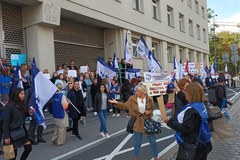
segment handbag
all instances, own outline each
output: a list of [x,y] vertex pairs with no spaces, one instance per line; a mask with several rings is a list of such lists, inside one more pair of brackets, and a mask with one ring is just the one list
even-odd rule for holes
[[7,159],[11,159],[15,158],[15,154],[13,145],[5,145],[7,146],[3,146],[4,157]]
[[195,144],[191,144],[181,143],[179,145],[178,155],[177,153],[177,159],[184,160],[194,160],[195,158],[195,154],[197,146]]
[[128,122],[127,126],[126,131],[132,134],[133,134],[133,127],[137,118],[135,117],[131,117],[129,121]]
[[159,122],[157,122],[151,119],[146,119],[144,122],[144,130],[146,134],[160,134],[161,132],[161,123]]
[[24,128],[22,127],[21,127],[18,129],[10,131],[10,136],[12,140],[17,140],[22,138],[26,136],[26,133]]

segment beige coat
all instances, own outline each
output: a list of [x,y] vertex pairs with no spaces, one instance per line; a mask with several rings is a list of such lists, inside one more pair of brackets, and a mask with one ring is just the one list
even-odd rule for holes
[[151,118],[153,114],[154,106],[154,102],[152,98],[151,97],[147,97],[146,102],[146,110],[150,111],[150,114],[148,115],[143,114],[143,115],[139,112],[138,107],[137,97],[138,96],[134,95],[130,97],[127,102],[123,103],[119,102],[116,106],[117,108],[125,110],[128,110],[131,117],[135,117],[137,118],[134,125],[133,130],[139,132],[144,132],[144,120],[147,119]]

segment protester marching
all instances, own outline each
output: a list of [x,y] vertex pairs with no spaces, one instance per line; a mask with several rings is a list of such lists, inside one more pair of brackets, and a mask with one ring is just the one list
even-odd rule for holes
[[[163,106],[171,110],[171,118],[161,119],[170,127],[176,131],[177,142],[179,143],[179,148],[177,159],[202,160],[207,159],[207,154],[212,151],[211,138],[211,127],[208,123],[223,116],[229,121],[231,120],[227,107],[232,104],[230,100],[227,100],[225,87],[236,87],[237,78],[228,73],[223,74],[216,71],[216,66],[215,61],[209,70],[207,66],[197,69],[192,69],[193,63],[186,60],[186,63],[182,64],[182,60],[178,61],[174,56],[173,63],[173,68],[171,73],[162,72],[162,67],[148,47],[143,37],[141,37],[136,49],[137,54],[148,62],[147,72],[134,68],[131,55],[128,50],[128,41],[126,35],[124,54],[124,58],[116,58],[116,53],[105,62],[102,57],[97,57],[97,68],[94,72],[89,65],[84,65],[77,66],[73,60],[68,63],[57,66],[57,70],[51,76],[46,68],[42,73],[37,66],[34,57],[30,65],[24,64],[13,66],[9,65],[2,61],[0,80],[1,105],[0,110],[0,140],[3,138],[4,145],[13,145],[15,154],[11,159],[16,159],[17,155],[17,148],[24,147],[21,159],[26,160],[32,149],[32,145],[36,145],[48,142],[44,139],[43,130],[48,126],[43,114],[52,114],[55,124],[52,140],[53,145],[61,146],[66,143],[67,130],[70,134],[80,140],[84,139],[85,134],[80,136],[81,130],[79,132],[79,121],[86,121],[87,115],[93,113],[98,117],[100,124],[99,135],[103,138],[110,139],[109,128],[107,124],[107,116],[118,117],[124,114],[127,117],[135,118],[132,128],[135,139],[134,154],[135,158],[139,159],[142,137],[145,133],[151,146],[152,156],[156,160],[158,155],[155,134],[146,134],[146,128],[147,120],[151,119],[157,97],[163,97]],[[208,102],[218,107],[219,111],[215,116],[210,116]],[[13,135],[14,131],[22,134],[20,138]],[[30,119],[30,123],[26,126],[25,118]],[[208,101],[205,96],[204,90],[208,92]],[[37,138],[35,138],[35,130],[37,129]],[[20,133],[19,128],[25,129]],[[202,134],[202,130],[208,131]],[[17,121],[18,117],[22,121]]]

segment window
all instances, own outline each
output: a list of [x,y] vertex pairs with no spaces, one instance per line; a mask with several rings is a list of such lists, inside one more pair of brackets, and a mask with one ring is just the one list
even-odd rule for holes
[[160,20],[160,4],[159,0],[152,0],[153,14],[153,18],[159,20]]
[[192,0],[187,0],[187,5],[190,7],[192,7]]
[[133,57],[138,57],[138,55],[136,51],[137,46],[139,41],[139,39],[133,37],[132,40],[132,47],[133,53]]
[[133,8],[137,10],[138,11],[143,12],[143,0],[133,0]]
[[172,63],[173,61],[173,46],[172,45],[168,45],[167,48],[167,55],[168,63]]
[[173,18],[174,20],[173,13],[173,8],[172,8],[169,6],[167,6],[167,15],[168,21],[168,25],[173,27],[174,25],[174,24],[173,21],[174,23]]
[[195,0],[195,8],[197,13],[199,13],[199,4],[198,0]]
[[201,37],[200,30],[200,25],[197,24],[196,26],[197,28],[197,39],[199,39],[200,41]]
[[193,36],[193,21],[189,19],[189,35],[192,36]]
[[203,41],[206,42],[207,42],[206,31],[207,30],[203,28]]
[[202,17],[205,18],[205,9],[202,5]]
[[180,13],[179,14],[179,23],[180,31],[184,32],[185,30],[184,19],[184,15]]
[[158,51],[158,43],[154,42],[152,44],[152,52],[156,58]]
[[179,48],[180,59],[182,60],[182,64],[184,64],[184,57],[183,48]]

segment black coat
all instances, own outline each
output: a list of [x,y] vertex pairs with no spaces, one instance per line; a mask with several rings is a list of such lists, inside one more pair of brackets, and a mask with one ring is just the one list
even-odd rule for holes
[[15,130],[20,128],[24,126],[25,126],[25,114],[27,113],[22,113],[18,108],[13,102],[11,102],[6,105],[4,110],[3,112],[4,116],[3,121],[3,127],[4,139],[6,139],[10,138],[10,132],[11,130]]
[[[102,94],[98,92],[97,94],[96,92],[95,99],[94,108],[94,112],[100,112],[101,111],[102,101]],[[111,98],[110,97],[108,93],[107,96],[107,100]],[[108,102],[107,103],[108,105]]]
[[[216,85],[215,88],[216,97],[217,103],[217,105],[220,109],[222,104],[223,99],[226,99],[227,98],[226,94],[226,90],[224,86],[220,85]],[[225,104],[224,108],[227,108],[227,104]]]
[[[79,89],[78,91],[80,95],[80,99],[78,99],[75,93],[74,89],[73,89],[69,90],[69,91],[67,95],[67,97],[78,110],[78,112],[79,110],[81,114],[79,114],[76,110],[71,104],[70,102],[68,109],[69,113],[69,115],[72,119],[76,119],[79,120],[81,116],[86,116],[86,108],[84,102],[83,96],[81,91]],[[77,105],[77,101],[79,101],[79,105]]]
[[181,136],[184,142],[190,144],[195,144],[197,140],[197,138],[199,134],[199,130],[201,123],[201,118],[200,116],[195,109],[191,108],[187,110],[184,115],[183,122],[182,124],[178,123],[176,120],[172,119],[170,119],[167,123],[168,126],[174,130],[182,134],[181,135]]

